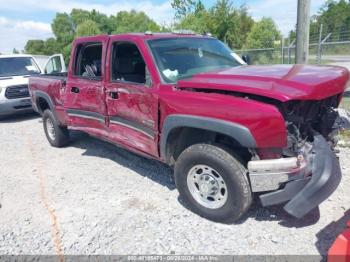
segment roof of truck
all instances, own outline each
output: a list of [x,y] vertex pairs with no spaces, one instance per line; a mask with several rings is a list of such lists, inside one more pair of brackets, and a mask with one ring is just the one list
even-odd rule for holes
[[[212,38],[210,34],[205,34],[187,33],[189,32],[184,33],[180,32],[166,33],[160,33],[146,32],[144,33],[125,33],[121,34],[109,35],[111,37],[115,36],[119,36],[121,37],[126,36],[130,37],[131,36],[140,38],[146,40],[152,39],[169,38],[184,38],[188,37],[205,38]],[[79,37],[78,39],[90,38],[90,36],[86,36],[88,37]],[[105,36],[107,35],[97,35],[93,37]]]
[[132,35],[137,36],[143,38],[165,38],[184,37],[201,37],[206,38],[210,37],[210,35],[202,34],[190,33],[184,32],[186,33],[176,32],[158,33],[147,32],[143,33],[127,33],[123,35]]

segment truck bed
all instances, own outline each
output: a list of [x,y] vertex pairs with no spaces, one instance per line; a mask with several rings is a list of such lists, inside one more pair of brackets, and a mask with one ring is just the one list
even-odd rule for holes
[[48,99],[53,104],[49,106],[55,107],[57,112],[60,112],[57,117],[64,121],[63,105],[63,101],[61,95],[61,89],[65,86],[67,78],[67,73],[59,73],[55,74],[50,74],[33,76],[29,78],[29,85],[28,85],[31,98],[34,110],[42,114],[39,109],[38,111],[37,104],[41,102],[39,101],[40,97]]
[[66,79],[68,75],[68,73],[67,72],[63,72],[61,73],[45,74],[36,75],[31,77],[32,78],[47,78],[62,79]]
[[55,97],[56,92],[58,92],[67,79],[67,73],[59,73],[55,74],[51,74],[41,75],[31,76],[29,79],[29,90],[31,94],[36,91],[42,91],[46,93],[51,97]]

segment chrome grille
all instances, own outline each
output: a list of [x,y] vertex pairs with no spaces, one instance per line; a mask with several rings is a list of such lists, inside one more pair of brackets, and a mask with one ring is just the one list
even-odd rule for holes
[[10,86],[6,88],[5,97],[8,99],[13,99],[29,97],[29,94],[28,85],[17,85],[15,86]]

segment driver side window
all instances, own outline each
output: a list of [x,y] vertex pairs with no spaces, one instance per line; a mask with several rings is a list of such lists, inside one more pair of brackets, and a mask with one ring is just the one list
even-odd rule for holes
[[117,42],[113,44],[111,71],[111,81],[122,81],[147,85],[145,86],[150,86],[151,82],[150,75],[143,58],[138,48],[135,44],[128,42]]

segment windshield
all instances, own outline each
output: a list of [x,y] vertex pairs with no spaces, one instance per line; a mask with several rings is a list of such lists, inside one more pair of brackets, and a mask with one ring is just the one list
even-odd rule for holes
[[180,38],[162,39],[150,40],[149,45],[154,57],[159,70],[164,81],[168,83],[173,83],[180,79],[189,78],[196,74],[220,69],[233,67],[242,65],[231,55],[232,51],[228,48],[219,40],[210,38],[196,38]]
[[34,61],[33,58],[29,57],[14,57],[6,58],[8,57],[4,58],[0,58],[0,77],[17,76],[27,75],[38,74],[40,73],[40,70]]

